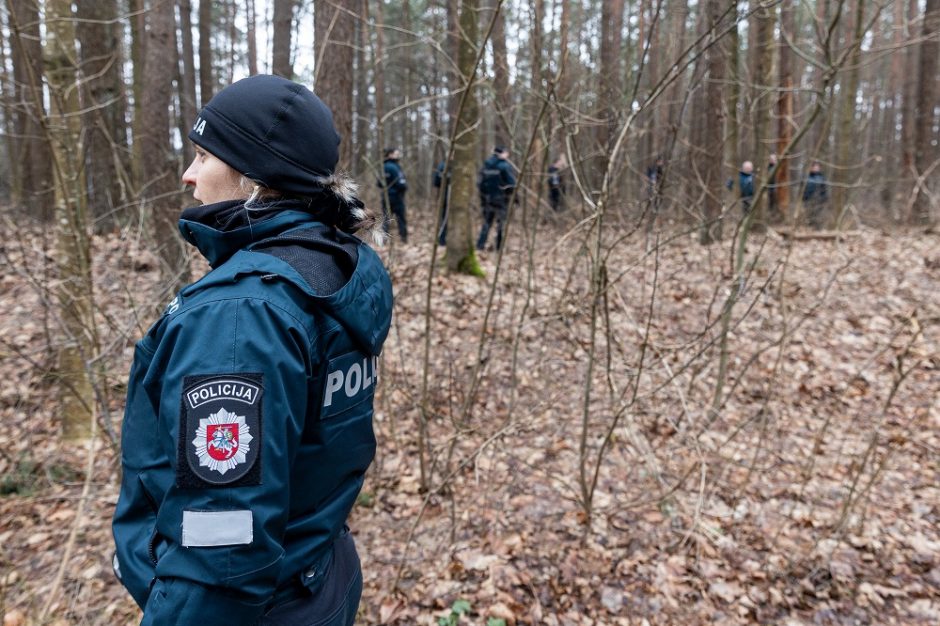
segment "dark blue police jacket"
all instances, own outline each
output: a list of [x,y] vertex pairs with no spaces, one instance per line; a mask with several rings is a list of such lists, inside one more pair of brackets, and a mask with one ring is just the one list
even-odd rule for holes
[[395,160],[389,159],[384,161],[383,169],[385,180],[385,188],[387,188],[389,196],[403,196],[407,190],[407,182],[403,170]]
[[485,160],[478,176],[478,189],[481,195],[489,199],[501,199],[510,193],[516,185],[516,180],[512,170],[512,166],[505,160],[494,154]]
[[218,227],[220,214],[246,213],[236,202],[200,207],[197,218],[180,220],[182,235],[201,251],[215,269],[180,292],[135,348],[122,433],[123,480],[113,523],[116,573],[144,612],[143,624],[241,625],[257,623],[278,588],[316,582],[334,539],[341,534],[374,455],[373,397],[377,382],[377,358],[390,326],[392,295],[389,277],[376,253],[358,239],[315,221],[310,212],[286,208],[263,220]]

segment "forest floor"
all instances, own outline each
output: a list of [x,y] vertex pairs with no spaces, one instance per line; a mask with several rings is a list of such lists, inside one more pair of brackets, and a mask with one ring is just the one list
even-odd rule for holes
[[[737,282],[728,269],[730,242],[702,249],[688,233],[616,233],[605,239],[604,297],[591,298],[589,235],[573,222],[540,224],[536,241],[514,234],[491,293],[498,255],[490,251],[480,256],[486,279],[428,273],[430,236],[419,231],[411,243],[386,250],[396,292],[394,325],[385,349],[375,415],[379,451],[350,522],[362,560],[365,582],[359,624],[586,625],[729,624],[940,624],[940,238],[935,234],[857,230],[840,239],[787,241],[776,234],[749,242],[748,276]],[[118,495],[119,459],[116,438],[133,344],[172,294],[159,293],[159,271],[141,236],[96,238],[94,255],[103,387],[108,396],[96,445],[74,445],[60,437],[48,337],[55,335],[56,319],[49,306],[41,230],[5,232],[1,255],[8,269],[0,281],[0,610],[5,624],[136,624],[140,614],[111,572],[110,518]],[[729,311],[724,364],[720,318]],[[431,285],[431,316],[424,304]]]

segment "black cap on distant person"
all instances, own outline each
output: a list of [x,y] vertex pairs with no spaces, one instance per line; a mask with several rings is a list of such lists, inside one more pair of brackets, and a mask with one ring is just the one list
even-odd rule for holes
[[509,151],[502,145],[496,145],[494,149],[494,153],[505,153]]
[[340,137],[336,131],[330,109],[307,87],[281,77],[270,75],[255,75],[236,82],[219,92],[205,105],[188,136],[195,143],[245,176],[269,188],[289,193],[308,195],[322,190],[323,179],[332,176],[338,162]]

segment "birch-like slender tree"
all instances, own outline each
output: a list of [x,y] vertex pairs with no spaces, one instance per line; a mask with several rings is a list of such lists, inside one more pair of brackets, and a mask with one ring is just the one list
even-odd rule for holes
[[57,357],[57,374],[63,435],[68,439],[86,438],[91,433],[95,402],[89,367],[93,363],[97,345],[93,313],[93,291],[86,197],[84,185],[78,71],[79,67],[76,46],[75,20],[70,0],[50,0],[45,7],[46,32],[45,67],[50,96],[50,113],[48,119],[49,139],[54,157],[56,258],[57,281],[55,289],[62,331]]

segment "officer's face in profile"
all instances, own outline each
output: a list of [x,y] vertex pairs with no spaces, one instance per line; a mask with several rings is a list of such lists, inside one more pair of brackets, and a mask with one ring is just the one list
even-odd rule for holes
[[204,204],[211,204],[228,200],[242,199],[246,196],[239,186],[240,175],[235,170],[219,159],[198,146],[195,146],[196,156],[181,178],[183,183],[194,187],[193,194],[194,198]]

